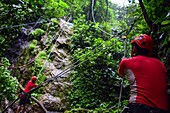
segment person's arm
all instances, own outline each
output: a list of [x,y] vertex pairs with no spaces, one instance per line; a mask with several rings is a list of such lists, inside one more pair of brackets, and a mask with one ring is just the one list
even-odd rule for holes
[[124,70],[126,67],[125,63],[127,62],[123,59],[126,59],[126,57],[122,57],[121,59],[122,61],[121,62],[118,70],[118,74],[120,77],[124,77],[125,75]]
[[122,75],[119,73],[119,69],[118,72],[119,77],[124,77],[124,75]]

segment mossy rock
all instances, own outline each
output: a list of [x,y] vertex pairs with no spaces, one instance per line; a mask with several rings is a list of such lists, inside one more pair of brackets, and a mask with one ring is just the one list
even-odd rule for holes
[[42,29],[38,28],[36,29],[32,32],[31,33],[34,37],[38,37],[44,35],[45,31]]
[[29,47],[30,50],[32,50],[36,47],[37,43],[37,40],[34,39],[30,44]]

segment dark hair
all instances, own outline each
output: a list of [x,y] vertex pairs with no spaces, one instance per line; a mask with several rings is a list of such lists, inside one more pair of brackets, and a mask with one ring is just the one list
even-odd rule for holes
[[132,43],[132,50],[134,45],[137,50],[136,57],[138,55],[149,56],[150,51],[147,49],[139,47],[136,42]]
[[32,83],[34,83],[36,82],[32,80]]

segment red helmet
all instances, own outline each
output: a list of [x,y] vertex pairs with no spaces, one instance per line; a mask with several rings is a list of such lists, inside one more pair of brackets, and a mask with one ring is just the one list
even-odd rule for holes
[[136,42],[139,47],[147,49],[151,51],[152,51],[153,47],[153,41],[151,37],[147,35],[140,35],[136,37],[135,37],[133,41],[132,40],[131,44],[135,42]]
[[37,79],[36,75],[35,77],[34,75],[31,79],[32,81],[36,81]]

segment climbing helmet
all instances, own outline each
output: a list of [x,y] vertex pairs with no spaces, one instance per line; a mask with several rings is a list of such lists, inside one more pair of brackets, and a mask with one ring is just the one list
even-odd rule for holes
[[140,35],[136,37],[135,37],[133,41],[132,40],[131,44],[135,42],[136,42],[139,47],[144,48],[150,51],[152,51],[153,47],[153,41],[151,37],[147,35]]
[[36,75],[35,77],[34,75],[31,80],[35,82],[37,79]]

